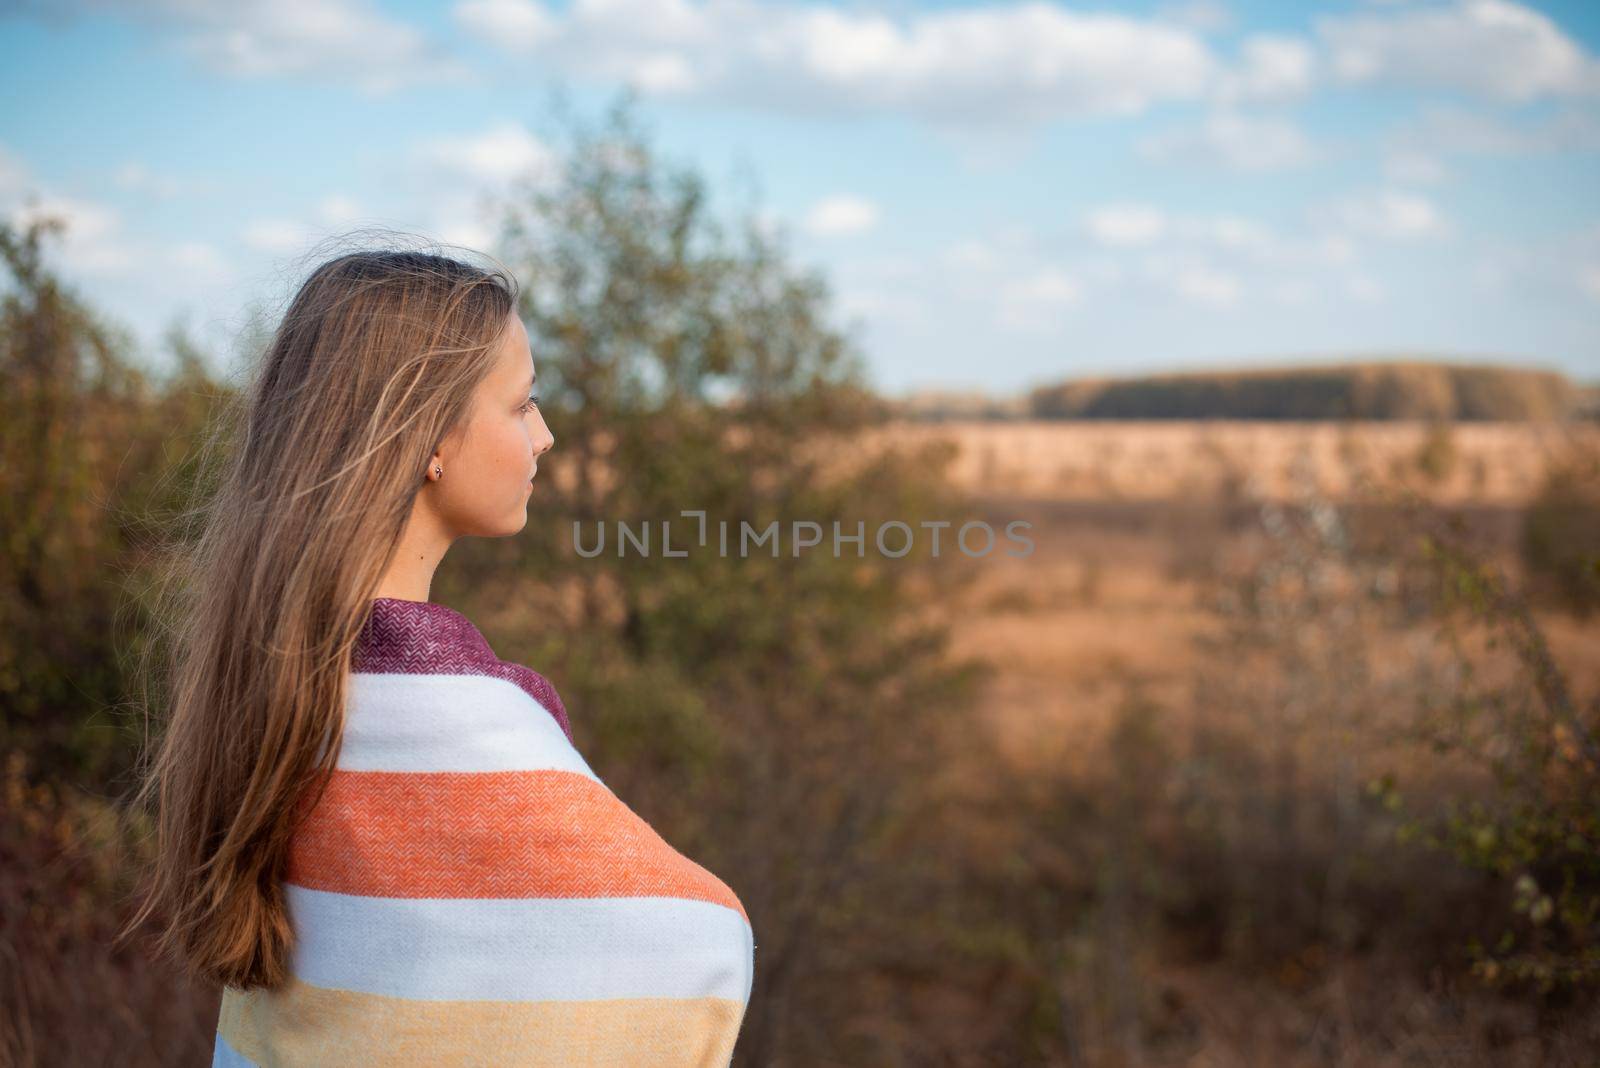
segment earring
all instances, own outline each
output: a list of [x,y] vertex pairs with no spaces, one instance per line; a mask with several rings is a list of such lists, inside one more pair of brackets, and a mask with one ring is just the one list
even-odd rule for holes
[[443,470],[442,472],[442,467],[436,464],[434,467],[434,475],[436,479],[442,478]]

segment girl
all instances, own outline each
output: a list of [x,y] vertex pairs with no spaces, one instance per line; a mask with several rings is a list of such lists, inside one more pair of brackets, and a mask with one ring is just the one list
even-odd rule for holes
[[500,660],[466,616],[428,600],[434,570],[456,538],[513,536],[525,526],[539,458],[555,444],[533,390],[537,375],[510,274],[419,251],[344,254],[314,269],[294,297],[247,394],[235,452],[195,546],[171,663],[170,720],[139,794],[155,801],[158,850],[147,897],[134,923],[160,916],[160,947],[223,989],[214,1065],[331,1064],[726,1065],[752,989],[754,940],[743,904],[721,880],[675,851],[605,786],[574,747],[566,709],[552,684],[529,667]]

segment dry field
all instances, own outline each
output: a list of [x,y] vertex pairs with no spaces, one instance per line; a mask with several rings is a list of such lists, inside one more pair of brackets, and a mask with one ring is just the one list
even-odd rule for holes
[[[1033,554],[1023,559],[993,552],[978,565],[979,578],[958,602],[943,606],[956,621],[957,651],[987,658],[999,670],[984,708],[993,728],[1018,759],[1069,760],[1102,725],[1131,675],[1145,681],[1150,697],[1183,708],[1196,667],[1194,641],[1211,618],[1196,604],[1209,561],[1240,549],[1234,534],[1256,502],[1316,496],[1348,503],[1360,486],[1406,487],[1467,520],[1478,540],[1511,570],[1519,513],[1551,464],[1577,441],[1600,444],[1600,427],[1575,428],[1553,424],[1454,424],[1429,476],[1424,467],[1433,430],[1425,424],[1237,422],[1016,422],[903,423],[889,432],[897,444],[949,441],[956,451],[948,470],[953,483],[970,494],[975,512],[998,531],[1014,518],[1032,522]],[[1600,629],[1557,616],[1546,621],[1558,656],[1588,684],[1600,683],[1600,657],[1585,654],[1600,638]],[[1375,648],[1376,661],[1408,656],[1405,647]]]
[[[1262,504],[1321,496],[1345,506],[1349,525],[1377,528],[1396,518],[1393,504],[1355,503],[1361,488],[1409,489],[1428,501],[1432,516],[1460,516],[1475,545],[1514,576],[1521,511],[1549,466],[1571,444],[1570,431],[1538,426],[1456,426],[1444,437],[1427,427],[1402,425],[1097,423],[1091,424],[948,423],[897,427],[892,434],[903,443],[945,438],[956,448],[951,477],[970,495],[971,515],[1000,530],[1013,519],[1031,522],[1035,551],[1025,559],[994,553],[975,563],[976,581],[939,601],[935,612],[951,623],[956,653],[983,658],[995,668],[973,727],[992,738],[1008,768],[972,768],[953,776],[979,799],[1005,781],[1092,776],[1108,761],[1107,739],[1133,689],[1162,708],[1162,729],[1182,748],[1200,720],[1231,724],[1264,739],[1283,726],[1272,693],[1295,686],[1254,661],[1221,663],[1197,641],[1219,625],[1206,603],[1216,572],[1255,558]],[[1062,995],[1081,1004],[1082,1063],[1170,1065],[1469,1064],[1565,1064],[1529,1009],[1481,995],[1423,985],[1410,958],[1334,959],[1283,975],[1186,964],[1144,944],[1123,983],[1146,1005],[1139,1028],[1117,1023],[1115,1011],[1094,1009],[1098,978]],[[1386,716],[1409,717],[1440,643],[1426,619],[1409,632],[1328,628],[1353,637],[1362,674],[1342,700],[1337,679],[1309,680],[1319,723],[1298,730],[1303,782],[1315,784],[1355,767],[1357,781],[1387,758],[1405,775],[1412,758],[1377,741]],[[1555,655],[1583,696],[1600,691],[1600,626],[1554,612],[1539,614]],[[1203,686],[1220,677],[1240,701],[1217,703]],[[1005,827],[977,827],[979,839],[1005,840]],[[1183,1030],[1190,1038],[1163,1044],[1148,1035]],[[1332,842],[1309,841],[1308,850],[1337,850]],[[1149,781],[1138,788],[1159,792],[1169,784]]]

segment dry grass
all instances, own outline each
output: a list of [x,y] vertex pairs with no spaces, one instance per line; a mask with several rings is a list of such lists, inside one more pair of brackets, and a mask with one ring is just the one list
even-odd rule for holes
[[[998,529],[1011,519],[1029,520],[1037,549],[1030,558],[989,556],[970,589],[935,601],[929,610],[952,624],[956,652],[983,658],[996,667],[972,728],[983,732],[1005,764],[954,771],[975,811],[1014,812],[1016,783],[1035,778],[1101,809],[1098,787],[1131,684],[1164,711],[1160,729],[1181,748],[1203,728],[1261,741],[1286,738],[1305,798],[1296,803],[1311,837],[1292,847],[1310,872],[1322,865],[1340,879],[1339,845],[1314,829],[1322,798],[1334,803],[1370,770],[1383,766],[1446,783],[1467,772],[1440,767],[1395,743],[1391,732],[1408,722],[1443,653],[1429,619],[1398,630],[1352,631],[1356,648],[1339,653],[1362,667],[1350,690],[1351,718],[1288,728],[1266,698],[1218,708],[1201,694],[1200,682],[1221,677],[1240,696],[1285,684],[1269,658],[1210,663],[1202,641],[1219,623],[1203,602],[1221,570],[1249,563],[1260,547],[1240,515],[1260,500],[1355,492],[1363,472],[1389,472],[1390,483],[1427,491],[1438,509],[1461,511],[1483,553],[1514,575],[1518,511],[1560,450],[1562,437],[1543,427],[1465,426],[1452,430],[1457,457],[1442,478],[1428,479],[1414,464],[1430,433],[1426,427],[1375,425],[1357,442],[1327,425],[1013,424],[903,426],[894,432],[903,443],[946,436],[958,449],[952,476],[973,494],[975,513]],[[1536,1007],[1479,990],[1448,967],[1430,970],[1414,949],[1375,947],[1353,955],[1333,949],[1262,970],[1226,959],[1191,961],[1148,932],[1131,935],[1114,915],[1095,916],[1083,934],[1079,964],[1065,971],[1059,995],[1074,1034],[1062,1063],[1104,1065],[1579,1065],[1600,1038],[1600,1021],[1550,1023]],[[1580,695],[1600,691],[1600,625],[1551,612],[1541,616],[1557,659]],[[989,848],[1020,848],[1019,828],[973,820],[966,832]],[[1273,804],[1272,785],[1241,781],[1236,798],[1247,808]],[[1485,648],[1468,649],[1487,679],[1510,668]],[[1232,846],[1244,855],[1274,846],[1245,832]],[[1340,716],[1336,679],[1309,683],[1336,690],[1318,698]],[[1426,922],[1415,939],[1453,938]],[[1440,901],[1475,890],[1437,884]],[[1119,944],[1130,958],[1107,972]],[[1196,880],[1231,878],[1225,873],[1195,871]]]
[[1414,483],[1436,501],[1508,505],[1525,503],[1553,459],[1564,454],[1575,438],[1600,441],[1600,425],[1551,423],[1459,423],[1443,428],[1412,422],[1087,421],[1075,422],[1023,420],[896,424],[881,436],[900,444],[949,441],[958,449],[950,473],[956,484],[977,493],[1052,500],[1209,500],[1247,484],[1257,496],[1283,499],[1308,489],[1338,500],[1350,495],[1365,481]]

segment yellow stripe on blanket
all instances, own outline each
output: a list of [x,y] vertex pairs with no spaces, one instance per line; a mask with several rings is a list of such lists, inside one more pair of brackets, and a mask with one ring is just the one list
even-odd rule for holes
[[646,1064],[663,1068],[727,1064],[744,1008],[742,1002],[723,998],[647,998],[527,1002],[410,1000],[317,987],[293,978],[279,991],[225,989],[217,1030],[235,1050],[263,1068],[278,1066],[450,1065],[607,1066]]

